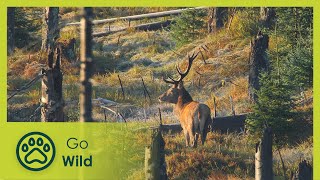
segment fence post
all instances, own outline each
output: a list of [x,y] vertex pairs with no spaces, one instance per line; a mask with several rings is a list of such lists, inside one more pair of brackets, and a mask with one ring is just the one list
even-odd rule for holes
[[106,111],[107,110],[103,109],[105,122],[107,122],[107,118]]
[[249,98],[254,102],[258,101],[257,100],[256,90],[260,90],[259,76],[263,71],[265,72],[269,71],[270,67],[269,68],[270,64],[266,54],[266,50],[268,49],[269,40],[269,36],[267,35],[262,34],[260,30],[254,40],[255,41],[251,41],[251,49],[249,61],[249,84],[248,88],[249,94]]
[[61,69],[61,55],[62,51],[60,46],[56,48],[56,60],[54,64],[54,57],[55,53],[54,53],[53,49],[49,50],[48,55],[48,64],[46,69],[42,69],[42,76],[43,74],[41,89],[41,122],[55,122],[64,121],[64,114],[63,110],[64,104],[62,87],[63,75]]
[[214,96],[213,100],[214,106],[214,117],[217,117],[216,104],[216,100]]
[[161,128],[163,124],[162,123],[162,119],[161,110],[162,109],[158,108],[159,113],[159,117],[160,123],[159,121],[160,128]]
[[230,100],[231,107],[231,111],[233,115],[234,117],[235,115],[235,111],[233,101],[232,96],[229,96]]
[[121,79],[120,78],[119,73],[118,76],[117,76],[121,87],[122,95],[123,99],[125,99],[125,95],[124,90]]
[[255,180],[273,180],[272,158],[272,131],[270,127],[266,127],[264,130],[263,135],[260,141],[256,144],[255,163]]
[[168,179],[166,169],[165,158],[165,154],[164,150],[165,144],[160,128],[158,128],[153,130],[152,136],[152,140],[151,145],[146,147],[145,152],[145,175],[146,179],[151,180],[166,180]]
[[80,76],[80,80],[81,84],[80,89],[80,122],[91,122],[93,121],[92,116],[92,104],[91,100],[92,96],[92,85],[90,81],[91,77],[93,73],[93,66],[92,43],[92,23],[93,13],[92,8],[86,7],[84,8],[83,9],[83,16],[81,22],[81,26],[80,39],[81,43],[80,50],[81,63]]

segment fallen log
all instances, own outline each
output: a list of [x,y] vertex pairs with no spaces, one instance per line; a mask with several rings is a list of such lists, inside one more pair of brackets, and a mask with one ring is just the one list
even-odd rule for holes
[[[215,117],[213,120],[212,127],[212,131],[216,131],[221,133],[234,132],[240,132],[244,130],[245,120],[247,116],[247,114],[242,114],[240,115],[231,116],[219,117]],[[165,124],[161,125],[161,128],[162,132],[166,133],[170,132],[171,133],[178,133],[182,131],[182,128],[179,122],[174,124]]]
[[221,133],[232,132],[240,132],[244,130],[245,120],[247,116],[247,114],[242,114],[240,115],[230,116],[220,117],[216,117],[213,119],[212,128],[213,131],[220,131]]
[[93,37],[98,37],[105,36],[107,35],[116,33],[125,31],[129,29],[144,31],[153,31],[167,27],[172,23],[173,23],[173,20],[168,20],[166,21],[157,22],[151,23],[143,24],[131,27],[124,28],[113,31],[109,31],[103,32],[93,33]]
[[[92,21],[93,26],[94,25],[108,23],[112,23],[120,20],[127,21],[133,21],[137,20],[148,19],[164,17],[174,15],[178,15],[182,13],[183,11],[190,10],[206,9],[208,7],[197,7],[193,8],[189,8],[174,10],[160,12],[144,14],[129,16],[115,18],[96,20]],[[79,25],[80,25],[80,22],[75,22],[71,23],[67,23],[66,26]]]

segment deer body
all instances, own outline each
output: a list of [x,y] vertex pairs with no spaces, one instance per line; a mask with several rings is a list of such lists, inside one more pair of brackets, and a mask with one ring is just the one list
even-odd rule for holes
[[184,105],[179,105],[179,101],[175,108],[175,112],[179,119],[185,135],[186,142],[186,146],[188,146],[191,144],[192,147],[196,147],[199,135],[200,135],[201,141],[203,145],[205,141],[207,133],[208,127],[211,121],[211,117],[210,110],[208,106],[195,101],[190,102]]
[[173,78],[169,77],[172,80],[170,81],[164,79],[165,82],[173,84],[173,86],[166,92],[159,97],[159,101],[167,102],[175,104],[174,111],[179,120],[184,133],[186,142],[186,146],[190,145],[193,147],[197,147],[197,142],[199,134],[203,145],[205,141],[209,127],[209,125],[212,123],[210,110],[208,106],[193,100],[189,93],[184,88],[182,79],[186,76],[189,71],[191,67],[192,61],[196,58],[197,54],[189,57],[189,65],[185,73],[181,73],[181,72],[177,66],[177,72],[181,75],[180,79],[177,81],[173,80]]

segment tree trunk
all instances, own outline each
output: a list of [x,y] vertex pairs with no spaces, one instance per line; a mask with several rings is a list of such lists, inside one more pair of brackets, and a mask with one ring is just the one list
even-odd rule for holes
[[58,26],[59,22],[59,8],[57,7],[45,7],[44,10],[44,15],[42,33],[42,44],[41,49],[42,51],[46,51],[48,52],[54,49],[54,45],[55,41],[59,36],[60,31]]
[[266,7],[261,7],[260,10],[260,21],[264,27],[269,28],[271,28],[274,24],[276,16],[276,13],[274,8]]
[[252,42],[251,40],[251,49],[249,65],[249,97],[252,101],[256,102],[257,98],[255,91],[260,89],[259,78],[260,73],[264,71],[269,71],[270,67],[269,59],[268,61],[266,50],[268,49],[268,45],[269,39],[268,35],[263,35],[260,30],[255,40]]
[[255,180],[273,180],[272,158],[272,132],[271,128],[268,127],[264,129],[263,135],[261,139],[261,141],[256,144],[255,163]]
[[212,33],[214,28],[214,11],[215,13],[214,8],[208,8],[208,33]]
[[15,8],[13,7],[8,7],[7,10],[7,53],[8,55],[12,55],[14,51],[14,35],[15,13]]
[[66,40],[62,43],[63,57],[65,59],[69,61],[70,62],[75,62],[76,60],[76,40],[75,38],[71,38],[73,39]]
[[165,157],[164,146],[165,148],[165,143],[162,136],[161,129],[157,129],[155,133],[153,133],[152,142],[150,146],[146,147],[145,154],[145,171],[146,179],[151,180],[164,180],[168,179],[166,170]]
[[225,22],[227,22],[228,18],[228,8],[218,7],[216,8],[209,8],[208,13],[208,33],[210,33],[214,32],[215,29],[216,31],[221,28],[224,27]]
[[313,175],[312,174],[312,166],[305,160],[304,160],[299,163],[299,167],[295,174],[291,177],[291,180],[312,180]]
[[44,122],[60,122],[64,121],[64,115],[63,110],[64,104],[62,92],[62,87],[63,75],[60,68],[61,60],[61,48],[60,47],[56,48],[56,60],[54,64],[54,51],[52,51],[48,52],[48,64],[47,68],[42,70],[42,74],[44,74],[42,81],[42,90],[41,105],[42,103],[41,112],[41,121]]
[[216,20],[215,26],[216,24],[216,29],[220,29],[220,28],[224,27],[225,22],[227,22],[228,18],[228,8],[220,7],[219,8],[215,8],[214,16]]
[[81,68],[80,73],[80,80],[81,84],[80,89],[80,122],[89,122],[93,121],[92,118],[92,104],[91,100],[92,94],[92,85],[90,81],[90,79],[93,73],[93,68],[92,45],[92,19],[93,15],[92,8],[84,8],[83,11],[83,16],[81,20],[81,24],[80,41],[81,41],[80,50]]

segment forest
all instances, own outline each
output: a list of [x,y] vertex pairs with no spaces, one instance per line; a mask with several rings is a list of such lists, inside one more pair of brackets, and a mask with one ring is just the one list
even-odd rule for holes
[[[312,179],[313,147],[313,9],[305,7],[198,7],[194,8],[154,7],[106,7],[84,8],[62,7],[9,7],[7,11],[7,122],[86,122],[121,123],[138,128],[134,137],[136,154],[132,160],[136,163],[125,176],[126,179],[143,179],[161,176],[154,169],[147,173],[145,164],[145,146],[155,146],[159,133],[166,146],[156,146],[161,149],[161,163],[165,163],[164,177],[170,179],[251,179],[257,179],[256,157],[260,140],[264,141],[269,135],[272,140],[270,161],[266,161],[264,166],[270,166],[270,172],[265,176],[274,179]],[[203,103],[199,109],[185,108],[181,110],[204,113],[209,112],[209,120],[205,121],[205,127],[199,125],[201,133],[209,129],[204,145],[198,142],[198,148],[191,145],[198,140],[194,129],[187,132],[182,116],[175,116],[178,102],[181,97],[182,88],[190,96],[190,102]],[[179,100],[172,101],[164,99],[175,93],[175,89],[179,90]],[[190,135],[191,147],[185,147],[185,143]],[[202,107],[209,107],[206,112]],[[150,131],[154,134],[150,138]]]

